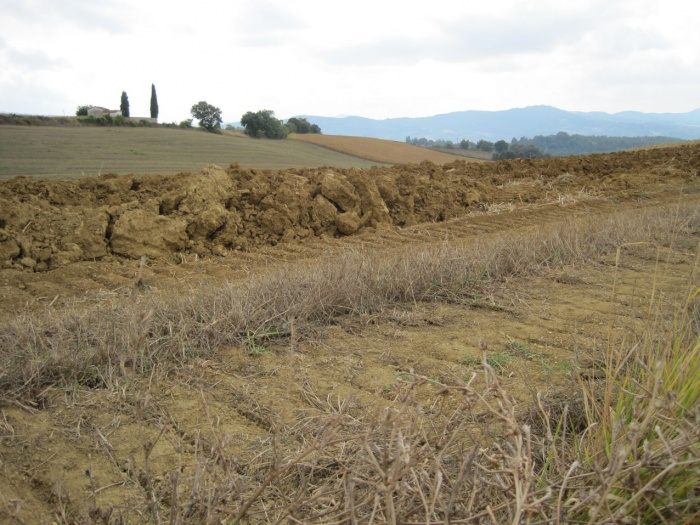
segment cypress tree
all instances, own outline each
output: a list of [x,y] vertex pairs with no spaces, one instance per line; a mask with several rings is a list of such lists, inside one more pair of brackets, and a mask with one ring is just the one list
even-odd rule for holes
[[155,86],[156,85],[152,84],[151,98],[150,107],[150,114],[151,118],[157,119],[159,111],[157,98]]
[[126,92],[124,90],[121,95],[121,98],[120,109],[123,117],[127,118],[130,117],[130,109],[128,97]]

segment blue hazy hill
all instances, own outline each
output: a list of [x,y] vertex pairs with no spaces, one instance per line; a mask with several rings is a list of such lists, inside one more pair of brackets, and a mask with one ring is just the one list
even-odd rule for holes
[[624,137],[639,136],[659,136],[676,137],[687,140],[700,139],[700,109],[684,113],[646,113],[630,111],[612,114],[601,112],[571,112],[548,106],[531,106],[500,111],[461,111],[427,117],[411,118],[394,118],[378,120],[355,116],[343,117],[327,117],[304,115],[310,122],[320,126],[324,134],[335,135],[363,136],[402,141],[408,136],[457,141],[464,139],[475,141],[481,139],[493,141],[541,135],[551,135],[562,131],[570,134],[620,136]]

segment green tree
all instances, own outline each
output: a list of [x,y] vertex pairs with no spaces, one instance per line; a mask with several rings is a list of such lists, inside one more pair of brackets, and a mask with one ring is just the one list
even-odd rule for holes
[[151,96],[150,105],[150,114],[151,118],[156,119],[158,118],[159,109],[158,104],[155,86],[156,85],[152,84]]
[[548,156],[535,146],[529,145],[524,146],[519,144],[510,145],[510,148],[504,151],[495,153],[493,156],[493,160],[505,160],[519,158],[526,158],[530,159],[547,157]]
[[76,116],[87,116],[88,114],[88,110],[93,106],[89,105],[82,105],[77,107],[76,112]]
[[205,101],[201,101],[191,107],[191,113],[194,118],[199,120],[199,126],[210,132],[219,133],[222,123],[221,112],[219,108],[209,104]]
[[509,144],[504,140],[498,140],[494,145],[494,149],[496,153],[500,154],[508,150],[509,146]]
[[309,123],[307,119],[303,118],[291,117],[293,118],[288,119],[287,123],[285,124],[289,131],[289,133],[308,134],[314,134],[312,133],[320,134],[321,130],[318,125]]
[[274,117],[274,111],[270,110],[261,110],[257,112],[248,112],[243,115],[241,119],[241,125],[245,128],[244,132],[251,137],[256,138],[283,139],[288,135],[288,128],[283,125],[281,121]]
[[124,90],[121,95],[121,98],[120,109],[123,117],[127,118],[130,117],[130,109],[129,100],[126,92]]
[[492,152],[493,150],[494,145],[492,142],[481,139],[482,140],[479,140],[476,146],[476,149],[487,152]]

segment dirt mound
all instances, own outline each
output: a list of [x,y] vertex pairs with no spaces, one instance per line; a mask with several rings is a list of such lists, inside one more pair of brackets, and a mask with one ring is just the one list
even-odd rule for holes
[[697,179],[700,167],[700,145],[688,145],[614,154],[537,160],[519,160],[480,164],[461,161],[439,166],[428,162],[367,170],[326,168],[277,171],[240,169],[236,164],[224,169],[210,165],[197,174],[185,173],[174,176],[105,175],[72,181],[48,181],[20,177],[0,183],[0,263],[6,268],[45,271],[83,260],[93,260],[113,256],[129,258],[172,258],[179,253],[226,255],[230,250],[244,250],[318,236],[343,236],[388,225],[403,226],[451,219],[477,207],[485,208],[499,202],[549,202],[568,194],[586,193],[618,199],[640,197]]

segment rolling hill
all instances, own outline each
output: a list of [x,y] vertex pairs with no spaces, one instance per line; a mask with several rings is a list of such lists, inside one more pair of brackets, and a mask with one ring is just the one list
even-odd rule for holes
[[164,128],[78,127],[0,125],[0,180],[16,176],[33,176],[45,178],[75,178],[106,173],[161,174],[198,171],[207,164],[216,164],[225,167],[234,162],[243,168],[266,169],[311,168],[326,166],[342,168],[364,168],[379,164],[419,163],[426,160],[436,163],[451,162],[465,158],[397,142],[353,137],[337,137],[325,135],[297,135],[295,140],[276,140],[252,139],[236,132],[225,132],[221,135],[205,133],[195,130],[184,130]]
[[46,178],[75,178],[103,173],[166,174],[187,171],[198,171],[207,164],[217,164],[224,167],[237,162],[241,167],[263,169],[310,168],[323,166],[352,167],[370,167],[378,162],[333,151],[307,142],[287,140],[256,140],[233,134],[216,135],[193,130],[153,128],[25,126],[0,125],[0,180],[16,176],[34,176]]

